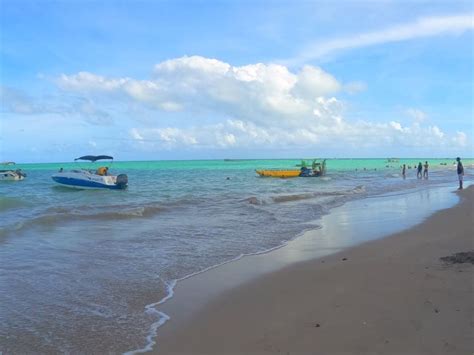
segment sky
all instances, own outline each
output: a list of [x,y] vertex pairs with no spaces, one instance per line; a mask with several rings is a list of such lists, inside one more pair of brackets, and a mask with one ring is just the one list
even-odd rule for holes
[[120,160],[339,157],[473,157],[474,43],[474,6],[472,1],[365,0],[327,1],[224,1],[12,0],[0,0],[0,161],[33,162],[65,162],[86,154],[109,154]]

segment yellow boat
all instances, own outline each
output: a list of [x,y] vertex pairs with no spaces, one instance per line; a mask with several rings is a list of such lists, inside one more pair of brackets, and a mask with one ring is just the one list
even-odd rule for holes
[[279,169],[263,169],[261,170],[256,170],[256,173],[263,177],[268,177],[289,178],[296,177],[300,176],[301,170],[302,169],[283,169],[285,170]]
[[[302,160],[301,164],[297,165],[302,167],[298,169],[257,169],[256,172],[259,175],[263,177],[293,178],[294,177],[319,177],[325,175],[326,171],[326,159],[313,159],[312,163],[305,162],[307,161]],[[311,164],[311,169],[307,166]]]

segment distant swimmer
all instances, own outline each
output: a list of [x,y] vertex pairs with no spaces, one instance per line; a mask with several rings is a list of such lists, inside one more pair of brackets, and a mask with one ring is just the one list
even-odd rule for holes
[[417,167],[417,178],[421,179],[422,177],[422,168],[423,170],[422,164],[420,161]]
[[406,177],[406,164],[403,164],[402,171],[402,176],[404,180]]
[[464,170],[463,166],[461,162],[461,158],[459,157],[456,158],[457,164],[457,171],[459,182],[459,190],[463,189],[463,182]]
[[423,177],[426,179],[428,179],[428,170],[429,166],[427,161],[425,161],[423,173]]

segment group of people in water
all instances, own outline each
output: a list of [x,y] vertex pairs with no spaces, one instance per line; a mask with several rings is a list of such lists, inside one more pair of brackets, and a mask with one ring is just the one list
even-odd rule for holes
[[[420,179],[428,179],[428,173],[429,165],[427,161],[424,162],[426,163],[419,162],[417,166],[416,164],[414,167],[417,171],[417,178]],[[463,166],[461,162],[461,158],[457,156],[456,160],[457,164],[457,172],[459,183],[459,189],[463,189],[463,184],[464,170]],[[404,180],[406,176],[407,165],[403,163],[402,170],[402,176]],[[410,165],[407,169],[411,169]]]
[[[422,164],[420,161],[417,166],[415,164],[414,168],[416,168],[417,172],[417,178],[420,179],[425,178],[423,179],[428,179],[428,173],[429,165],[427,161],[425,161],[425,162],[422,166]],[[405,180],[406,177],[407,164],[403,164],[402,169],[402,176]],[[409,167],[408,165],[408,169],[411,169],[410,165]]]

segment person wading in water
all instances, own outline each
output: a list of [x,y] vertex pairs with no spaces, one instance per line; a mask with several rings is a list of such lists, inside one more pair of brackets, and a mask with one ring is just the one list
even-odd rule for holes
[[423,173],[423,177],[426,179],[428,179],[428,168],[429,166],[427,161],[425,161]]
[[461,162],[461,158],[459,157],[456,158],[457,164],[457,171],[459,182],[459,190],[463,189],[463,182],[464,170],[463,166]]
[[417,178],[421,179],[422,177],[422,164],[420,161],[417,167]]

